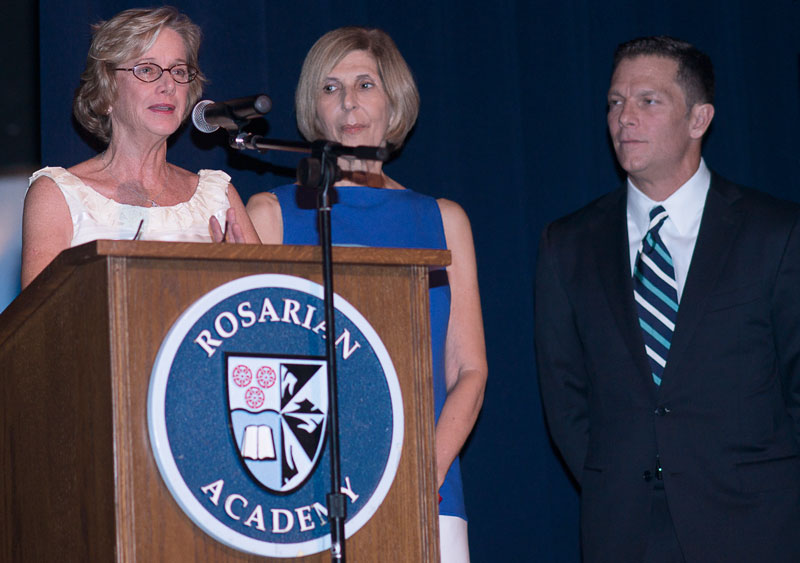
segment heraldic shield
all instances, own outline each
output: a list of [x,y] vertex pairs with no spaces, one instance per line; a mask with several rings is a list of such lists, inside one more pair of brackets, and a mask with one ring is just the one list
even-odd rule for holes
[[272,493],[287,494],[301,486],[314,471],[323,452],[328,409],[327,369],[325,360],[313,357],[285,357],[226,354],[227,384],[230,416],[233,438],[241,459],[253,477]]

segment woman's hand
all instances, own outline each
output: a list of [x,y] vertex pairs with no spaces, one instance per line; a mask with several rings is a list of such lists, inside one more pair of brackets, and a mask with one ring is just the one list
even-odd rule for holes
[[233,208],[229,208],[226,213],[226,228],[223,230],[219,222],[215,216],[211,216],[209,222],[209,226],[213,242],[220,243],[220,242],[237,243],[246,243],[247,241],[241,226],[237,221],[236,212]]
[[223,230],[218,220],[213,215],[209,220],[209,229],[213,242],[246,243],[260,244],[261,240],[252,223],[238,194],[233,185],[229,184],[227,190],[228,199],[230,203],[230,207],[226,212],[226,228]]

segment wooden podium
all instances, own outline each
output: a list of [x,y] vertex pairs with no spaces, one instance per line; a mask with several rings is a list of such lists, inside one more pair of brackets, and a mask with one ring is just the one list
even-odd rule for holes
[[[231,562],[266,560],[221,544],[195,525],[176,503],[162,479],[151,450],[146,413],[148,386],[154,359],[169,328],[187,307],[212,289],[242,276],[265,273],[288,274],[321,283],[321,253],[314,247],[108,241],[97,241],[65,251],[0,315],[0,408],[2,421],[0,439],[2,517],[0,521],[0,561],[158,562],[200,561]],[[404,440],[398,472],[386,498],[371,519],[346,542],[349,562],[439,562],[432,384],[428,313],[428,271],[449,263],[448,251],[400,249],[334,248],[335,291],[356,307],[376,330],[387,349],[398,374],[404,405]],[[313,562],[331,561],[327,550],[298,560]]]

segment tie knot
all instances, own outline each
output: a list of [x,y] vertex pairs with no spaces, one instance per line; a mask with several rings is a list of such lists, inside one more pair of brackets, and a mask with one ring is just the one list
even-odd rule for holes
[[650,220],[648,231],[653,231],[654,229],[657,233],[661,226],[668,216],[666,211],[663,206],[659,205],[653,208],[652,208],[649,214]]

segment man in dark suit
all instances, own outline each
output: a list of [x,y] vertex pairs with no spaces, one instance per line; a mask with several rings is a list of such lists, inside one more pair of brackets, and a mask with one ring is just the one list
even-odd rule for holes
[[618,47],[608,97],[608,126],[618,160],[628,175],[626,185],[547,227],[541,241],[537,279],[536,341],[540,384],[550,433],[581,489],[581,536],[585,562],[800,562],[800,237],[797,206],[736,185],[709,171],[701,156],[702,139],[713,118],[713,70],[709,58],[689,44],[666,36],[635,39]]

